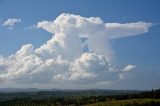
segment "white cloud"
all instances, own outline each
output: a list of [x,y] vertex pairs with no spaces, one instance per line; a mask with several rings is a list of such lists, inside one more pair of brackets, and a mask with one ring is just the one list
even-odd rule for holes
[[[99,18],[92,17],[88,18],[83,17],[78,15],[68,14],[62,14],[53,21],[46,21],[38,22],[37,27],[42,28],[47,31],[53,34],[52,38],[40,47],[35,49],[32,44],[23,45],[21,49],[17,51],[17,53],[6,58],[0,57],[0,70],[4,69],[0,73],[0,79],[6,81],[10,81],[32,83],[47,83],[54,84],[59,83],[57,84],[68,83],[78,84],[95,83],[93,84],[100,83],[110,83],[122,79],[122,77],[126,72],[131,70],[136,67],[133,65],[129,65],[124,68],[118,68],[112,63],[112,59],[114,55],[114,53],[110,45],[110,40],[122,37],[132,36],[144,33],[146,33],[152,24],[150,23],[142,22],[122,24],[118,23],[105,23]],[[86,38],[85,45],[89,48],[84,54],[84,46],[82,38]]]
[[122,71],[128,71],[132,70],[136,68],[136,67],[137,66],[133,65],[130,64],[126,66]]
[[28,26],[30,27],[25,27],[25,29],[37,29],[37,26],[33,24],[34,25]]
[[22,20],[21,19],[11,18],[13,19],[8,19],[5,21],[3,21],[5,22],[1,25],[9,27],[9,29],[12,29],[15,24],[18,23],[22,22]]
[[88,40],[88,44],[90,51],[94,51],[97,53],[105,55],[107,60],[111,59],[112,58],[114,53],[111,49],[109,42],[109,40],[124,37],[129,36],[133,36],[141,34],[146,33],[148,30],[152,25],[152,23],[141,22],[129,23],[122,24],[118,23],[105,23],[98,17],[96,18],[92,17],[88,18],[82,17],[78,15],[66,14],[61,14],[56,20],[52,21],[46,21],[38,22],[37,26],[38,28],[42,28],[47,31],[53,34],[59,34],[56,38],[60,37],[59,35],[64,34],[68,37],[69,36],[85,37],[89,38]]
[[148,32],[148,30],[153,24],[151,23],[141,22],[138,22],[134,23],[127,23],[123,24],[117,23],[107,23],[105,24],[107,31],[107,32],[110,36],[110,39],[115,39],[124,37],[129,36],[133,36],[141,34]]

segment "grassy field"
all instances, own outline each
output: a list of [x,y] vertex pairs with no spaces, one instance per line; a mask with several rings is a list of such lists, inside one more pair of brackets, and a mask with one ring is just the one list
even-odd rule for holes
[[124,105],[136,103],[141,104],[148,103],[152,101],[156,102],[160,102],[160,99],[130,99],[126,100],[114,100],[109,102],[105,101],[107,102],[101,102],[93,104],[87,105],[85,106],[123,106]]

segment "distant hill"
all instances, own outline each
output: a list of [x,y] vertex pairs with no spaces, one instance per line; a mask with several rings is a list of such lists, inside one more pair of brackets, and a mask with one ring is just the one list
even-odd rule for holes
[[0,88],[0,93],[13,93],[28,92],[73,92],[71,93],[77,92],[75,93],[82,92],[86,92],[84,93],[89,92],[95,93],[96,92],[112,95],[123,94],[125,94],[130,93],[128,94],[134,93],[138,93],[142,91],[136,90],[119,90],[105,89],[81,89],[83,90],[79,89],[80,90],[74,89],[44,89],[30,88]]
[[65,97],[81,97],[85,96],[83,97],[97,96],[101,96],[118,95],[133,94],[137,94],[141,92],[142,91],[130,90],[117,90],[101,89],[87,89],[81,90],[65,89],[44,89],[28,88],[1,88],[0,91],[0,101],[3,100],[10,100],[16,98],[31,98],[42,99],[46,98],[46,99],[50,97],[60,98]]
[[38,89],[34,88],[0,88],[0,93],[9,93],[22,92],[35,92],[40,91]]

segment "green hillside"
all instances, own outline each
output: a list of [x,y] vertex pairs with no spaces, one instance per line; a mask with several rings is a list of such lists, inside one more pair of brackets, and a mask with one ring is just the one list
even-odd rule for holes
[[160,106],[160,99],[129,99],[127,100],[115,100],[107,102],[108,101],[104,102],[101,102],[93,104],[87,105],[85,106]]

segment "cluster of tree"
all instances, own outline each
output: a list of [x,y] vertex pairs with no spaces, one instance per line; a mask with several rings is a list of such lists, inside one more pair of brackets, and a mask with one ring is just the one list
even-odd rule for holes
[[120,105],[123,106],[160,106],[160,102],[151,101],[151,102],[142,103],[138,103],[135,101],[132,103],[128,103],[124,105]]
[[97,103],[95,102],[105,101],[106,99],[106,97],[104,96],[99,96],[93,97],[95,96],[87,97],[81,96],[83,97],[63,97],[59,98],[51,97],[46,99],[42,99],[26,98],[21,98],[4,101],[1,101],[0,104],[0,106],[62,106],[60,105],[65,106],[81,106],[86,104]]
[[[118,100],[135,99],[141,98],[145,98],[160,99],[160,89],[158,90],[154,90],[146,92],[142,92],[138,94],[137,93],[135,94],[116,95],[108,96],[109,95],[105,95],[87,96],[80,96],[82,95],[76,96],[59,97],[55,97],[54,95],[47,97],[43,98],[35,96],[34,97],[30,96],[28,97],[22,96],[22,98],[16,98],[5,100],[1,100],[0,102],[0,106],[62,106],[80,106],[88,104],[92,104],[94,103],[107,101]],[[152,104],[150,105],[137,104],[135,101],[134,103],[125,105],[128,106],[157,106],[158,103],[160,106],[160,103],[151,102],[146,104]],[[153,103],[155,105],[152,105]]]
[[111,98],[115,98],[113,99],[119,100],[132,99],[145,98],[159,99],[160,99],[160,89],[157,90],[147,91],[142,92],[138,94],[132,94],[120,95],[108,96]]

